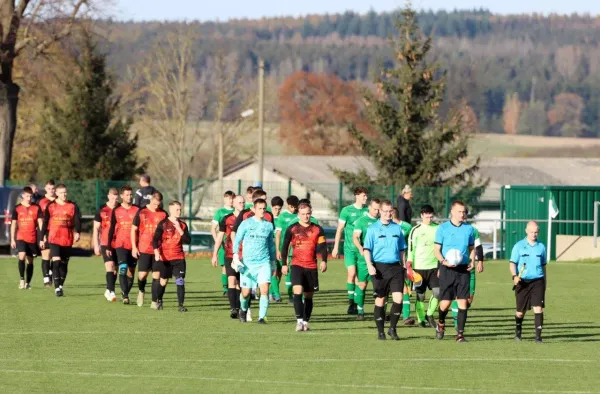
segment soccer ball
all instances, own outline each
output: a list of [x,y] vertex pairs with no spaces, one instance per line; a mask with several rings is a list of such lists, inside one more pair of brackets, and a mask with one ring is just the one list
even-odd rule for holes
[[463,255],[461,251],[457,249],[451,249],[446,252],[445,256],[444,256],[449,265],[457,265],[461,263],[463,259]]

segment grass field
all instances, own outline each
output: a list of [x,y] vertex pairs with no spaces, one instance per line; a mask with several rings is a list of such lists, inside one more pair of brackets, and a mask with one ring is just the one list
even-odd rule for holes
[[[470,343],[456,344],[450,329],[444,341],[435,341],[433,329],[399,327],[400,341],[377,341],[374,321],[358,322],[346,315],[345,272],[340,261],[330,262],[330,271],[320,276],[321,292],[316,296],[311,333],[296,333],[292,305],[274,304],[269,310],[269,325],[261,326],[255,322],[244,324],[229,318],[227,302],[220,289],[219,270],[210,268],[207,260],[188,261],[187,300],[188,314],[177,313],[173,285],[167,292],[164,311],[108,303],[103,297],[104,285],[103,267],[98,259],[77,258],[72,260],[64,298],[54,298],[52,290],[41,288],[40,269],[36,266],[34,289],[19,291],[16,261],[3,258],[1,268],[0,319],[0,392],[10,393],[21,392],[232,392],[238,390],[253,392],[362,392],[375,389],[382,392],[417,391],[511,392],[520,393],[599,392],[600,374],[596,365],[600,360],[600,310],[594,302],[599,299],[600,265],[580,263],[556,263],[549,266],[549,281],[543,345],[533,344],[532,314],[528,315],[524,324],[524,343],[515,343],[512,338],[514,330],[512,286],[506,263],[488,263],[485,272],[478,275],[476,301],[469,313],[466,336]],[[373,312],[370,299],[366,311]]]

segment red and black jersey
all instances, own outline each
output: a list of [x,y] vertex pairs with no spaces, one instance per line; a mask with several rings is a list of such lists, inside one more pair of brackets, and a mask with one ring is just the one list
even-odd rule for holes
[[152,254],[154,253],[152,244],[155,231],[159,223],[168,217],[167,213],[159,207],[157,211],[152,211],[146,206],[138,211],[134,218],[133,223],[134,226],[138,227],[138,249],[141,253]]
[[46,197],[43,197],[39,202],[38,204],[40,207],[42,211],[42,215],[44,214],[48,205],[55,200],[51,200]]
[[98,210],[93,220],[100,223],[100,246],[109,246],[109,237],[110,223],[112,215],[113,208],[109,207],[108,205],[104,205],[103,207]]
[[[231,236],[235,222],[237,218],[232,212],[224,217],[219,224],[219,231],[225,233],[224,238],[224,245],[225,257],[229,258],[233,258],[233,240]],[[239,256],[242,256],[242,245],[240,244],[239,252]]]
[[[303,226],[299,223],[295,223],[287,229],[284,239],[282,254],[284,256],[288,256],[290,246],[293,247],[291,265],[311,269],[317,269],[317,253],[321,253],[323,261],[327,261],[327,250],[325,233],[321,226],[311,223],[307,227]],[[286,264],[286,258],[282,264]]]
[[21,203],[16,206],[13,212],[12,219],[17,222],[16,240],[20,240],[29,243],[37,243],[38,228],[39,230],[38,220],[42,218],[42,211],[39,205],[33,204],[26,206]]
[[133,205],[126,209],[123,205],[121,205],[113,209],[111,219],[108,238],[111,242],[111,248],[121,248],[129,250],[132,250],[131,237],[131,229],[134,218],[139,209],[137,206]]
[[[242,221],[254,216],[256,214],[250,209],[243,209],[245,210],[241,211],[237,217],[232,231],[237,232],[238,229]],[[264,220],[268,221],[273,224],[274,224],[274,219],[272,213],[266,211],[264,215]]]
[[162,261],[171,261],[184,259],[185,255],[182,244],[191,242],[191,237],[186,224],[182,221],[178,220],[180,226],[183,231],[183,235],[180,235],[173,222],[166,218],[159,223],[154,234],[153,241],[153,248],[159,251]]
[[74,232],[80,233],[81,229],[80,212],[78,207],[74,202],[68,201],[61,204],[56,200],[48,204],[44,213],[44,218],[42,230],[42,236],[47,238],[48,243],[68,247],[72,247],[74,240]]

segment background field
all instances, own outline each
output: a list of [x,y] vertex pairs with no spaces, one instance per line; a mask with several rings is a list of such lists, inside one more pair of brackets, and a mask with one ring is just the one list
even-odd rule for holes
[[[168,290],[164,311],[107,303],[103,297],[104,278],[102,265],[98,259],[74,258],[71,263],[64,299],[55,298],[51,290],[41,288],[40,270],[36,265],[34,288],[30,291],[18,290],[16,260],[1,260],[0,327],[0,392],[176,392],[229,392],[242,389],[252,392],[362,392],[375,389],[386,392],[415,391],[514,392],[518,393],[553,392],[598,392],[600,375],[597,369],[600,313],[595,303],[600,294],[596,279],[600,274],[600,265],[584,263],[558,263],[550,265],[544,344],[533,344],[532,315],[528,316],[524,325],[524,343],[513,343],[513,297],[506,263],[488,263],[485,272],[478,276],[476,301],[469,313],[466,336],[470,343],[456,344],[450,330],[444,342],[433,340],[434,329],[399,328],[402,341],[377,342],[374,321],[357,322],[346,314],[345,277],[343,266],[338,260],[330,263],[330,271],[320,276],[322,290],[316,298],[311,333],[296,333],[292,305],[280,304],[270,307],[268,326],[260,326],[255,322],[244,325],[229,318],[226,298],[221,295],[218,269],[210,268],[207,260],[189,260],[187,285],[189,314],[177,313],[173,287]],[[370,298],[367,313],[373,312]]]

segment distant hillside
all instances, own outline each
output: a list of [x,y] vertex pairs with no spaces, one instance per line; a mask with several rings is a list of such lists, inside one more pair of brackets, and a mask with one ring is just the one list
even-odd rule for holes
[[[535,15],[497,16],[483,10],[449,12],[429,12],[418,14],[423,31],[434,36],[434,60],[439,61],[448,72],[448,98],[451,104],[465,98],[473,109],[483,132],[580,137],[598,137],[600,133],[600,17],[580,16],[543,16]],[[393,62],[387,39],[394,31],[395,13],[369,13],[365,15],[348,12],[334,15],[313,15],[302,18],[267,18],[259,20],[237,20],[223,23],[211,22],[189,24],[202,35],[197,44],[197,67],[200,71],[217,52],[236,53],[247,74],[255,75],[257,59],[260,55],[266,60],[268,76],[279,84],[292,72],[302,69],[310,71],[334,73],[346,80],[368,80],[380,62],[387,64]],[[119,73],[123,73],[127,65],[133,64],[147,51],[155,38],[178,27],[178,23],[140,22],[103,22],[102,28],[110,32],[110,60]]]

